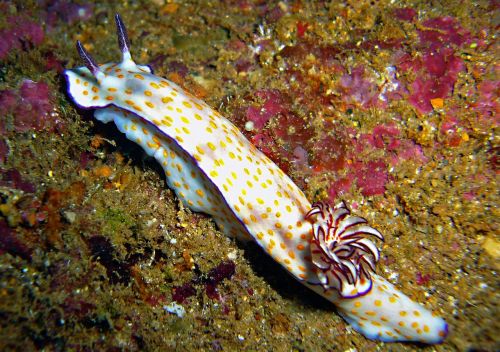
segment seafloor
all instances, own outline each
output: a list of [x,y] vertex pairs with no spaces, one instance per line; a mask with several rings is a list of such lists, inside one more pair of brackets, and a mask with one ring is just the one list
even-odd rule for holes
[[[314,1],[119,1],[96,4],[55,0],[25,1],[0,1],[0,340],[0,351],[93,351],[375,351],[492,351],[500,349],[499,298],[500,241],[498,233],[498,205],[499,47],[500,1],[362,1],[340,2]],[[245,131],[246,136],[293,178],[311,200],[343,201],[386,235],[377,271],[448,321],[451,333],[441,346],[372,342],[352,330],[336,313],[334,306],[304,288],[254,245],[241,245],[221,234],[210,217],[188,211],[166,186],[161,168],[111,126],[94,121],[90,112],[77,110],[66,96],[61,70],[82,64],[74,47],[79,39],[101,64],[120,58],[112,17],[118,11],[127,25],[136,62],[151,64],[157,74],[176,82],[209,103]]]

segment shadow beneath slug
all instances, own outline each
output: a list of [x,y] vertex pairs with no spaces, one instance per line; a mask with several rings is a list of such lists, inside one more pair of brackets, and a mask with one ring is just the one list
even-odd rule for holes
[[[125,134],[119,132],[113,123],[104,123],[97,120],[93,119],[94,125],[91,130],[91,136],[100,135],[105,141],[102,148],[107,149],[108,152],[117,151],[121,153],[126,159],[130,160],[130,165],[139,167],[143,170],[150,170],[159,175],[166,188],[166,178],[165,173],[160,164],[151,156],[147,155],[140,145],[128,139]],[[106,153],[107,157],[112,157],[112,153]]]
[[261,277],[277,292],[286,299],[290,299],[306,307],[336,312],[335,305],[303,285],[297,280],[283,267],[263,251],[263,249],[254,242],[240,245],[244,248],[244,258],[251,264],[255,274]]

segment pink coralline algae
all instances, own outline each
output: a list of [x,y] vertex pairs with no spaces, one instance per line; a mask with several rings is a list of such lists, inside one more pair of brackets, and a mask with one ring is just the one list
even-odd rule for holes
[[247,108],[246,115],[248,120],[254,122],[254,129],[258,130],[262,129],[265,125],[271,118],[284,111],[285,111],[281,98],[279,91],[275,90],[263,90],[255,92],[255,96],[264,102],[259,106],[251,106]]
[[430,113],[433,109],[431,102],[432,99],[440,98],[444,99],[450,95],[453,89],[459,73],[464,71],[465,67],[461,58],[455,56],[453,49],[449,48],[445,48],[438,51],[428,51],[423,54],[421,58],[413,59],[410,65],[418,75],[414,82],[410,85],[410,95],[408,98],[409,102],[422,114]]
[[459,46],[464,44],[470,42],[471,37],[469,32],[460,26],[460,25],[456,19],[446,16],[448,17],[437,17],[423,22],[418,32],[420,42],[427,45],[434,50],[438,50],[445,46],[452,44]]
[[6,28],[0,31],[0,55],[0,60],[4,60],[12,49],[27,49],[32,46],[36,46],[41,44],[44,38],[44,33],[42,28],[39,24],[20,16],[14,16],[7,18],[7,24]]
[[[347,176],[336,179],[330,186],[328,193],[331,200],[349,191],[352,185],[356,185],[364,196],[370,196],[383,194],[387,183],[390,179],[387,169],[391,166],[397,165],[403,161],[410,160],[422,164],[429,160],[423,153],[422,148],[413,141],[402,136],[396,124],[382,124],[374,127],[371,133],[360,134],[357,138],[351,139],[351,147],[341,143],[341,134],[337,133],[338,138],[328,136],[318,142],[321,150],[332,150],[330,154],[320,152],[313,160],[314,170],[320,172],[326,169],[335,171],[346,170]],[[375,154],[380,155],[379,151],[385,151],[382,155],[366,162],[365,157]]]
[[500,81],[485,80],[478,85],[476,101],[472,104],[471,104],[478,116],[478,122],[497,127],[500,125],[500,105],[498,98],[500,95]]
[[459,73],[465,70],[465,66],[461,58],[455,54],[454,47],[463,45],[470,42],[471,38],[470,33],[461,27],[456,19],[449,17],[438,17],[423,22],[418,30],[419,40],[419,46],[422,47],[422,54],[417,57],[412,57],[408,54],[401,55],[397,64],[398,68],[404,72],[411,71],[418,76],[409,87],[410,93],[408,100],[416,109],[419,113],[424,114],[430,113],[433,109],[431,102],[432,99],[443,99],[448,97],[452,92]]
[[386,184],[388,182],[389,178],[387,171],[387,166],[385,162],[381,160],[364,162],[357,161],[350,164],[346,167],[349,176],[337,180],[331,184],[328,190],[328,195],[332,202],[339,196],[349,191],[352,185],[355,184],[363,196],[369,196],[380,195],[384,193]]
[[359,139],[359,143],[356,143],[356,150],[359,154],[368,147],[385,150],[388,157],[388,162],[392,165],[398,165],[401,161],[413,159],[416,162],[423,163],[427,162],[427,158],[423,153],[422,148],[412,140],[403,138],[400,136],[400,132],[395,124],[376,125],[371,133],[362,134]]
[[358,66],[351,70],[350,74],[345,74],[341,77],[339,87],[340,92],[343,98],[343,101],[349,105],[359,106],[366,108],[375,107],[381,105],[382,101],[379,98],[379,89],[374,79],[369,77],[362,66]]
[[47,9],[47,22],[49,26],[55,26],[57,19],[61,19],[66,23],[71,24],[77,21],[81,21],[83,22],[91,18],[93,15],[94,4],[90,3],[81,5],[68,1],[64,1],[57,0],[53,1],[49,1]]
[[[50,100],[51,96],[49,91],[49,87],[46,83],[42,82],[37,83],[30,80],[24,80],[18,92],[14,90],[6,90],[0,91],[0,115],[4,116],[9,115],[13,115],[13,127],[16,132],[25,132],[31,130],[39,131],[44,130],[52,130],[62,127],[62,122],[53,111],[53,106]],[[4,131],[7,126],[1,124],[0,131]]]

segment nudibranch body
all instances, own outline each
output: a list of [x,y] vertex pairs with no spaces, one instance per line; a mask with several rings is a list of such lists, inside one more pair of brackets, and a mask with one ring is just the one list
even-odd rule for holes
[[116,18],[119,42],[123,55],[123,62],[98,65],[78,41],[77,48],[86,66],[65,71],[69,95],[80,108],[95,109],[94,116],[103,123],[113,121],[121,132],[137,143],[163,166],[168,184],[183,202],[193,210],[211,215],[221,230],[229,236],[243,241],[254,240],[275,260],[285,267],[297,280],[337,305],[342,316],[358,331],[370,338],[385,341],[417,341],[427,343],[440,343],[448,333],[446,323],[398,291],[388,282],[374,273],[379,256],[378,249],[368,237],[383,238],[379,232],[366,224],[364,219],[352,215],[342,202],[333,208],[321,202],[311,205],[303,193],[281,169],[251,144],[231,122],[174,83],[154,75],[149,67],[136,65],[131,57],[125,28],[118,14]]

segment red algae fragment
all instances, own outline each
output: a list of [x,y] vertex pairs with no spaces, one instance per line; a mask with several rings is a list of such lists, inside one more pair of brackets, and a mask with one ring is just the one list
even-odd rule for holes
[[227,261],[220,263],[217,267],[213,268],[208,274],[208,282],[209,282],[215,285],[219,284],[222,280],[227,279],[229,279],[234,275],[235,271],[235,263],[232,261]]
[[172,299],[178,303],[183,303],[190,297],[196,295],[196,289],[194,285],[205,284],[205,291],[209,299],[220,300],[220,295],[217,289],[217,285],[225,279],[229,279],[234,275],[236,267],[234,261],[226,261],[219,264],[219,265],[209,271],[206,276],[201,276],[191,281],[180,286],[173,287]]
[[129,263],[123,262],[115,258],[115,250],[110,241],[105,236],[95,235],[88,240],[88,245],[92,254],[106,269],[107,275],[111,284],[128,284],[131,276]]
[[195,295],[196,294],[196,290],[192,284],[190,283],[186,283],[181,286],[174,287],[172,296],[173,300],[180,304],[185,302],[188,298]]
[[[0,164],[4,164],[6,162],[10,149],[5,138],[1,137],[0,138]],[[1,130],[0,132],[1,134]]]
[[310,25],[306,22],[302,22],[301,21],[297,22],[297,36],[298,38],[302,38],[306,32],[309,26]]
[[431,279],[431,275],[429,274],[422,274],[421,272],[417,272],[416,275],[416,281],[417,285],[424,285],[428,284]]
[[416,10],[406,7],[408,8],[399,8],[394,10],[394,12],[393,12],[397,19],[410,22],[414,20],[417,14]]
[[28,193],[32,193],[35,192],[35,186],[31,183],[24,181],[20,173],[17,169],[13,169],[5,170],[0,169],[0,186],[12,188],[21,190]]
[[0,255],[6,253],[10,253],[11,255],[18,256],[26,260],[30,260],[32,252],[32,249],[27,246],[21,239],[16,236],[16,232],[11,229],[8,225],[4,219],[0,219]]

